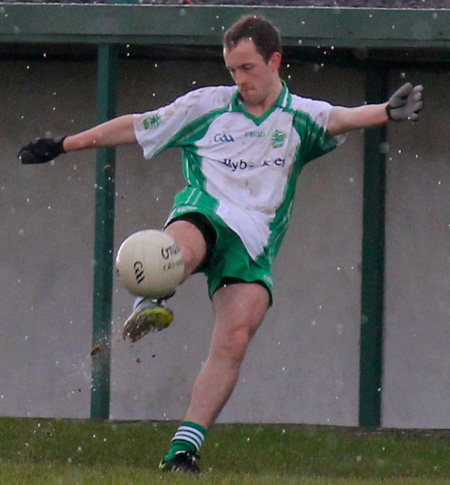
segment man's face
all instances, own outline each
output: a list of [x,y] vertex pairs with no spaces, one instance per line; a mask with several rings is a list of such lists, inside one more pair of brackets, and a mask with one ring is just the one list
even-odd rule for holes
[[267,63],[262,56],[256,49],[254,42],[250,39],[241,39],[236,46],[231,49],[224,48],[224,56],[225,64],[238,88],[241,95],[244,101],[247,105],[254,106],[264,102],[264,101],[271,93],[273,89],[278,89],[277,81],[279,81],[278,71],[281,60],[281,53],[274,53]]

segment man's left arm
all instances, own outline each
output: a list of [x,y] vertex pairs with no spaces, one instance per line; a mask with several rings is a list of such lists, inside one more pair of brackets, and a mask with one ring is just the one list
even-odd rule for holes
[[334,136],[348,132],[357,129],[363,129],[387,123],[389,120],[397,122],[402,121],[419,121],[418,114],[423,107],[422,95],[423,87],[419,85],[413,87],[411,83],[406,83],[393,94],[387,102],[380,104],[364,105],[351,108],[337,106],[332,109],[329,118],[327,129],[329,135]]

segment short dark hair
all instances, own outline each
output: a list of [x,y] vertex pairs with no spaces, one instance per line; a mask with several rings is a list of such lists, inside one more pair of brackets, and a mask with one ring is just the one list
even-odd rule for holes
[[260,15],[249,14],[244,16],[233,24],[225,33],[223,39],[223,44],[226,49],[231,50],[243,39],[250,39],[254,42],[256,49],[262,56],[267,63],[274,52],[282,52],[281,41],[281,36],[279,31],[271,22]]

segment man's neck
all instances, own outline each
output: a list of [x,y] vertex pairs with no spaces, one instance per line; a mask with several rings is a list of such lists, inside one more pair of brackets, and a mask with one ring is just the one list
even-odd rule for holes
[[270,93],[261,103],[254,105],[249,105],[244,102],[244,104],[246,111],[256,117],[260,117],[264,115],[268,111],[270,110],[277,100],[283,88],[283,84],[279,78],[274,88]]

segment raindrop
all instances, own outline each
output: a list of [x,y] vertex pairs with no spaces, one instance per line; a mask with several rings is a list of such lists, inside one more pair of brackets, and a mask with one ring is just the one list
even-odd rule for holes
[[383,142],[379,144],[379,152],[383,154],[387,154],[390,148],[388,143],[387,142]]

